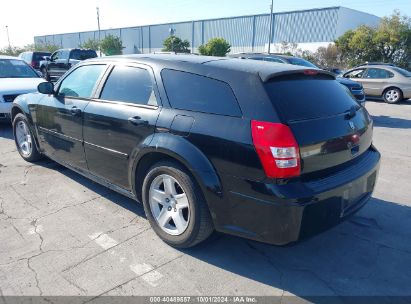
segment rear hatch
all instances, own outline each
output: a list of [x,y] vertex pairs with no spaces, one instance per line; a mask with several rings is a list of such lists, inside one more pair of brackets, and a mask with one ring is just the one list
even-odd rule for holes
[[301,159],[301,175],[316,172],[337,166],[350,161],[367,151],[372,143],[372,121],[366,110],[358,104],[347,88],[336,81],[334,77],[325,72],[314,70],[305,70],[286,75],[281,75],[268,80],[265,84],[266,90],[283,123],[289,126],[299,146]]

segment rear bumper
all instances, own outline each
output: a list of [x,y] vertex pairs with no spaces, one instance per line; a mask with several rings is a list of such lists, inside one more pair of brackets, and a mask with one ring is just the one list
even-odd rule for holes
[[380,154],[373,147],[371,149],[359,157],[350,166],[335,173],[314,180],[306,181],[302,180],[282,185],[271,183],[265,183],[245,180],[232,177],[227,179],[228,183],[227,188],[232,190],[226,191],[228,207],[225,214],[218,214],[215,219],[216,229],[223,232],[272,244],[283,245],[297,241],[322,232],[342,222],[365,205],[371,196],[375,186],[379,168]]

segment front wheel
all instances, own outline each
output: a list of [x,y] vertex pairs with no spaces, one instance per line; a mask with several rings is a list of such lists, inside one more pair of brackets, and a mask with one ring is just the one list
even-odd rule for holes
[[48,81],[50,80],[49,77],[47,70],[45,67],[42,67],[41,70],[42,75],[44,79]]
[[35,140],[26,117],[20,113],[16,115],[13,121],[13,130],[15,141],[16,146],[18,151],[22,158],[29,162],[34,162],[41,159],[42,157],[41,153],[37,149],[36,145],[34,141]]
[[386,90],[383,95],[384,101],[391,104],[397,103],[403,99],[403,95],[400,89],[396,88],[390,88]]
[[169,162],[163,162],[155,165],[150,169],[143,183],[143,202],[146,215],[153,229],[162,240],[172,246],[178,248],[186,248],[191,247],[207,239],[213,231],[213,226],[210,214],[202,193],[198,186],[191,176],[182,167],[177,164]]

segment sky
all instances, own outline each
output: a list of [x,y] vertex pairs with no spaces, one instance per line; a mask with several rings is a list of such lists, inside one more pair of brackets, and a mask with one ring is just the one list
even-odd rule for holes
[[[33,43],[33,37],[39,35],[53,34],[93,30],[97,29],[96,9],[97,5],[100,10],[100,18],[101,28],[104,29],[162,23],[235,16],[268,13],[271,1],[267,0],[77,0],[59,1],[43,0],[39,1],[28,0],[4,1],[0,8],[0,48],[8,46],[6,25],[8,28],[11,46],[22,46]],[[274,0],[274,12],[278,12],[337,6],[343,6],[362,11],[382,17],[391,14],[396,8],[403,14],[411,16],[411,0],[278,0]]]

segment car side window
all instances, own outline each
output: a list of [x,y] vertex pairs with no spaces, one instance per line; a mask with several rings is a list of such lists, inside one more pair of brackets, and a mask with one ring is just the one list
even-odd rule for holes
[[167,95],[170,103],[173,108],[215,114],[240,117],[242,114],[236,98],[230,86],[225,82],[199,75],[175,70],[164,69],[161,73]]
[[280,63],[284,63],[281,59],[269,57],[265,57],[265,61]]
[[85,65],[77,68],[65,78],[63,80],[59,88],[58,93],[59,96],[70,97],[87,98],[91,97],[97,82],[101,75],[104,71],[106,67],[105,65]]
[[111,72],[107,80],[101,93],[100,99],[111,101],[117,101],[131,103],[141,105],[147,105],[156,106],[158,105],[154,90],[153,82],[149,71],[143,68],[124,66],[115,66]]
[[61,51],[61,55],[59,59],[62,59],[67,60],[69,57],[69,51],[67,50],[63,51]]
[[364,72],[365,74],[365,69],[358,69],[354,70],[344,75],[346,76],[343,77],[348,78],[363,78]]
[[394,74],[384,69],[375,68],[371,68],[367,70],[366,78],[373,79],[383,79],[390,78],[394,77]]
[[52,54],[51,59],[51,61],[55,61],[59,59],[60,55],[60,53],[61,52],[57,51],[56,52]]

